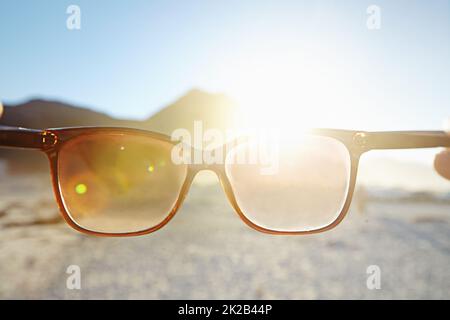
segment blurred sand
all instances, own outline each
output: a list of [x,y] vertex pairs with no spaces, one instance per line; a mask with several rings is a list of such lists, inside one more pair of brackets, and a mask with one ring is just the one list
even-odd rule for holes
[[[68,299],[121,298],[193,299],[198,298],[227,299],[348,299],[427,298],[450,299],[450,204],[424,203],[370,203],[366,214],[360,214],[353,209],[341,225],[329,232],[310,236],[273,236],[259,233],[246,226],[234,212],[219,186],[194,185],[180,212],[166,227],[150,235],[127,239],[95,238],[77,233],[59,220],[48,177],[10,178],[2,176],[0,188],[0,298],[64,298]],[[82,290],[66,290],[66,268],[73,264],[81,266]],[[366,286],[366,268],[374,263],[381,268],[381,290],[368,290]]]

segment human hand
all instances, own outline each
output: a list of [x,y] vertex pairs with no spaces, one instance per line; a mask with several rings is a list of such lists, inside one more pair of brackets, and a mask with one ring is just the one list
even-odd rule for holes
[[450,149],[446,149],[435,156],[434,165],[436,171],[443,177],[449,180],[450,180]]

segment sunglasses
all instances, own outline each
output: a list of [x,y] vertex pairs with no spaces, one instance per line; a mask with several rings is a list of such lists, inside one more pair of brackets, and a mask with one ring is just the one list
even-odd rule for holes
[[251,227],[259,231],[272,234],[293,235],[317,233],[332,229],[342,221],[348,211],[355,187],[359,159],[362,154],[372,149],[396,149],[450,147],[450,136],[442,131],[368,132],[329,129],[315,129],[290,141],[278,149],[278,169],[273,174],[261,174],[261,164],[238,161],[252,152],[252,144],[244,142],[238,143],[232,148],[221,147],[226,151],[222,164],[198,164],[174,163],[172,153],[178,142],[165,135],[137,129],[92,127],[68,128],[39,130],[19,128],[0,127],[0,146],[35,149],[45,152],[49,158],[54,191],[62,216],[71,227],[83,233],[100,236],[135,236],[151,233],[166,225],[173,217],[180,207],[196,174],[202,170],[210,170],[216,173],[230,202],[242,220]]

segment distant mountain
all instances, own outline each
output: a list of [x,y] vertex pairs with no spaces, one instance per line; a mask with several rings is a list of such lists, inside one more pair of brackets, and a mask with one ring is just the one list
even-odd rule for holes
[[236,103],[224,94],[212,94],[195,89],[190,91],[185,95],[181,97],[173,103],[162,109],[145,121],[143,126],[152,130],[164,133],[169,134],[178,128],[184,128],[192,132],[195,120],[201,120],[203,125],[203,129],[215,128],[222,130],[233,127],[238,114],[238,107]]
[[196,89],[189,92],[147,119],[142,121],[118,119],[97,111],[60,102],[39,99],[31,100],[25,103],[16,105],[4,105],[3,114],[0,118],[0,125],[16,126],[39,129],[75,126],[112,126],[137,127],[168,134],[178,128],[185,128],[192,131],[194,121],[201,120],[206,128],[215,128],[224,129],[232,126],[237,112],[237,105],[229,98],[222,94],[212,94]]
[[[225,129],[232,126],[237,112],[237,106],[232,100],[222,94],[213,94],[194,89],[189,92],[147,119],[141,121],[118,119],[101,112],[60,102],[37,99],[31,100],[22,104],[12,105],[4,105],[3,112],[0,118],[0,125],[14,126],[38,129],[78,126],[115,126],[140,128],[163,133],[170,135],[176,128],[185,128],[192,132],[194,121],[201,120],[204,125],[204,129],[211,128]],[[15,172],[21,172],[28,169],[41,169],[45,162],[45,157],[34,151],[7,149],[0,149],[0,158],[7,159],[10,167]]]
[[3,115],[0,119],[0,125],[19,126],[28,128],[41,129],[56,127],[79,126],[106,126],[110,125],[115,126],[122,125],[125,121],[113,118],[103,113],[59,102],[37,99],[13,106],[8,105],[4,105]]

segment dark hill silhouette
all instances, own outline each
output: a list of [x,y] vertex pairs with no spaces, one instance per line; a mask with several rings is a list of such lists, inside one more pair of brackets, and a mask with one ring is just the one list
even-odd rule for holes
[[111,117],[103,113],[97,112],[86,108],[82,108],[60,102],[35,99],[22,104],[11,106],[5,105],[2,117],[0,119],[0,125],[19,126],[28,128],[41,129],[56,127],[75,126],[92,126],[99,125],[103,126],[112,125],[121,125],[123,121]]
[[237,108],[235,103],[225,95],[208,93],[200,90],[194,89],[148,118],[142,121],[118,119],[97,111],[60,102],[39,99],[31,100],[25,103],[16,105],[4,105],[3,114],[0,118],[0,125],[16,126],[39,129],[74,126],[113,126],[136,127],[168,134],[177,128],[191,129],[195,120],[202,120],[206,128],[215,128],[224,129],[233,125]]
[[193,89],[168,106],[162,109],[145,121],[144,127],[152,130],[164,133],[169,134],[178,128],[185,128],[192,132],[194,121],[199,120],[203,122],[204,129],[213,128],[224,130],[231,127],[235,124],[235,120],[238,110],[236,103],[224,94],[215,94],[207,93],[197,89]]
[[[14,126],[38,129],[77,126],[116,126],[140,128],[168,134],[178,128],[185,128],[192,131],[194,120],[202,120],[206,128],[215,128],[224,129],[231,126],[236,112],[236,104],[223,94],[212,94],[197,90],[192,90],[147,119],[140,121],[114,118],[104,113],[60,102],[37,99],[31,100],[22,104],[12,105],[4,105],[3,113],[0,119],[0,125]],[[8,166],[15,172],[30,171],[26,169],[42,169],[42,165],[46,165],[44,156],[37,151],[6,149],[0,148],[0,158],[8,159]]]

